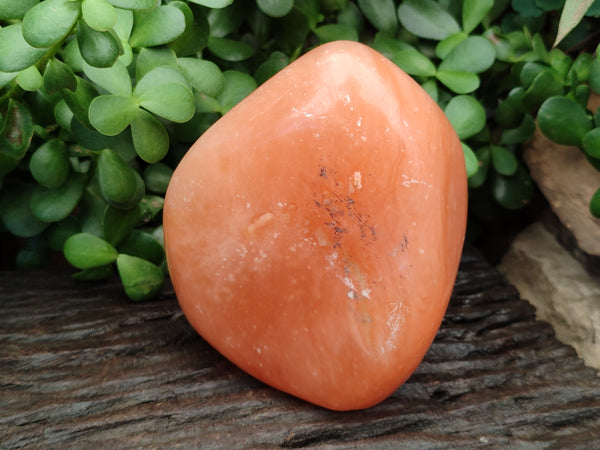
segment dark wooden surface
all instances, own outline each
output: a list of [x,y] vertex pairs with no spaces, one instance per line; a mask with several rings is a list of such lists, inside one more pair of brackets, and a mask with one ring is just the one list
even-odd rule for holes
[[261,448],[314,446],[320,448],[570,448],[600,448],[600,378],[577,357],[573,349],[556,341],[550,326],[535,320],[533,308],[471,249],[466,250],[446,318],[427,356],[413,376],[386,401],[368,410],[342,413],[325,410],[269,388],[232,366],[192,331],[182,314],[171,290],[167,288],[159,301],[137,304],[127,302],[117,283],[82,285],[57,272],[28,273],[0,272],[0,448],[175,448]]

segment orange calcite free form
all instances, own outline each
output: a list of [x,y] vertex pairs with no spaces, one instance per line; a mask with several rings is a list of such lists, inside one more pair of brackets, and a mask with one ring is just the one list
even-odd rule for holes
[[442,111],[418,84],[385,57],[362,44],[341,41],[316,47],[274,76],[220,119],[196,141],[175,170],[166,197],[163,217],[168,266],[177,297],[190,324],[215,348],[243,370],[274,387],[331,410],[349,410],[369,407],[385,399],[411,375],[423,358],[441,324],[456,276],[466,227],[467,193],[464,157],[459,140]]

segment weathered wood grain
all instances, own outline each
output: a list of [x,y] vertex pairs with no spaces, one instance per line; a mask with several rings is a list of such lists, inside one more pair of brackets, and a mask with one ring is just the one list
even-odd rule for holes
[[441,449],[445,448],[600,448],[600,378],[577,357],[573,349],[557,342],[550,326],[535,320],[533,308],[471,249],[466,249],[446,318],[427,356],[413,376],[388,399],[370,410],[340,413],[321,409],[268,387],[237,369],[197,336],[185,320],[169,287],[158,301],[136,304],[126,301],[117,282],[94,285],[76,283],[63,272],[0,273],[0,448],[131,447],[273,448],[277,447]]

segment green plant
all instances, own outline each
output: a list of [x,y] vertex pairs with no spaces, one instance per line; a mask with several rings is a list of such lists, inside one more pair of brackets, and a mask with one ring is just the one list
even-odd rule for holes
[[[534,185],[519,158],[520,145],[532,137],[536,124],[552,140],[580,147],[594,166],[600,168],[600,112],[593,115],[585,107],[591,91],[600,93],[600,59],[596,46],[600,1],[544,0],[356,0],[186,0],[0,0],[0,219],[3,233],[21,238],[16,263],[19,268],[42,267],[56,251],[79,269],[76,279],[101,279],[113,275],[116,268],[131,299],[151,298],[161,287],[166,269],[162,245],[161,208],[170,174],[189,146],[207,128],[265,80],[313,46],[337,39],[360,40],[377,49],[415,78],[443,108],[463,142],[471,192],[471,214],[475,219],[488,217],[496,210],[522,208],[534,194]],[[600,216],[600,189],[590,202],[591,213]]]

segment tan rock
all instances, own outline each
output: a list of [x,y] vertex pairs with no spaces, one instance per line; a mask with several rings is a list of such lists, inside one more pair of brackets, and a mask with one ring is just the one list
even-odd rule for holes
[[600,186],[600,173],[593,168],[585,158],[579,149],[556,144],[547,139],[538,131],[535,137],[524,151],[523,158],[530,171],[531,175],[560,221],[574,236],[577,246],[589,255],[600,256],[600,219],[593,217],[589,211],[589,202],[593,194]]
[[600,281],[589,274],[580,263],[571,256],[540,223],[534,223],[517,236],[509,250],[504,257],[498,269],[519,291],[521,295],[535,306],[538,318],[552,324],[559,340],[574,347],[580,357],[584,359],[588,365],[600,370]]

